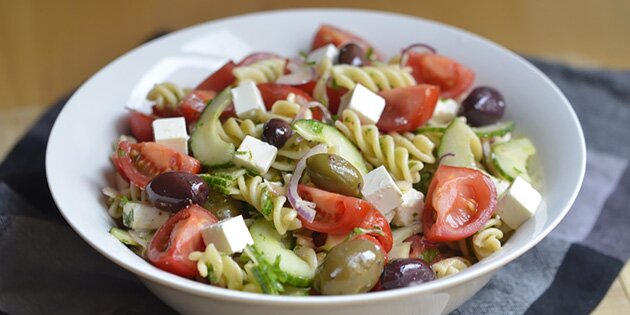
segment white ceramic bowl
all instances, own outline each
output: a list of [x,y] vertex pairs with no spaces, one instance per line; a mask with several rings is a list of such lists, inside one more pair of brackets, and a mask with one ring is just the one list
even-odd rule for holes
[[[212,313],[221,314],[380,314],[384,312],[398,314],[433,314],[449,312],[465,302],[485,284],[499,268],[513,260],[535,245],[557,225],[570,208],[582,183],[585,167],[585,146],[582,130],[573,109],[558,88],[537,69],[519,56],[479,36],[445,25],[413,17],[388,13],[354,10],[288,10],[252,14],[213,21],[176,32],[139,47],[119,58],[90,78],[70,99],[56,121],[49,140],[46,162],[48,180],[52,194],[61,212],[72,227],[94,248],[120,266],[136,274],[153,292],[178,311],[190,314]],[[545,202],[534,217],[518,229],[501,251],[455,276],[413,287],[389,291],[348,296],[290,297],[259,295],[228,290],[199,283],[159,270],[134,254],[107,232],[114,223],[108,216],[100,192],[111,177],[112,167],[108,158],[113,140],[125,129],[126,106],[145,106],[144,96],[153,83],[169,80],[191,87],[230,58],[237,60],[252,51],[271,51],[290,56],[309,47],[317,27],[322,23],[331,23],[363,36],[378,47],[386,56],[391,56],[410,43],[423,42],[471,67],[477,74],[475,85],[490,85],[502,92],[507,102],[506,118],[516,121],[518,131],[530,137],[538,149],[538,161],[544,178],[542,192]]]

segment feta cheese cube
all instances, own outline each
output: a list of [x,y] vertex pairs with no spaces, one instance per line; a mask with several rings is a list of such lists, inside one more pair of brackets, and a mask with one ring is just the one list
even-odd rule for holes
[[518,176],[503,195],[497,205],[497,213],[501,218],[510,228],[515,229],[519,227],[522,223],[534,215],[542,199],[542,195],[525,180],[522,177]]
[[251,116],[256,110],[265,110],[264,102],[261,94],[255,83],[251,81],[245,81],[237,87],[232,89],[231,91],[234,105],[237,116],[242,118]]
[[247,245],[253,245],[254,242],[241,214],[239,216],[226,219],[212,225],[201,231],[204,242],[207,245],[213,243],[219,252],[230,255],[244,250]]
[[403,202],[402,193],[384,166],[380,166],[364,176],[364,184],[362,190],[363,197],[374,206],[386,217],[390,216],[390,212]]
[[160,228],[170,217],[169,213],[160,210],[148,204],[132,202],[127,202],[123,207],[123,225],[132,229],[153,230]]
[[403,193],[402,198],[403,202],[394,210],[395,214],[391,223],[397,226],[410,226],[419,222],[421,217],[424,206],[424,195],[420,192],[412,188]]
[[277,148],[256,138],[247,135],[239,147],[234,156],[233,161],[235,165],[243,167],[260,175],[264,175],[269,169],[276,157],[277,153]]
[[350,109],[357,113],[363,124],[375,124],[380,119],[385,107],[385,99],[379,95],[371,91],[361,84],[356,84],[353,90],[345,94],[340,101],[339,113],[343,113],[343,110]]
[[325,58],[330,59],[335,64],[339,53],[339,51],[336,46],[332,44],[328,44],[312,51],[308,55],[306,59],[307,62],[314,62],[318,64]]
[[439,125],[444,125],[448,124],[456,117],[459,110],[460,106],[455,100],[451,99],[444,99],[440,98],[437,103],[435,108],[431,119],[429,123]]
[[154,120],[152,124],[155,142],[161,144],[165,145],[184,154],[188,155],[188,137],[185,119],[182,117],[178,117],[174,118],[163,118]]
[[395,244],[391,249],[387,256],[389,261],[391,261],[395,259],[404,259],[409,258],[409,256],[411,249],[411,243],[409,242],[404,242],[399,244]]

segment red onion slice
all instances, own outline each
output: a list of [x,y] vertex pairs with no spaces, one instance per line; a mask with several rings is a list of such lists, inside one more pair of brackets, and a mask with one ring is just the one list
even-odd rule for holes
[[401,55],[400,62],[399,60],[400,67],[404,67],[406,65],[408,58],[408,53],[410,52],[423,53],[435,54],[436,53],[436,49],[435,49],[431,46],[427,44],[421,43],[416,43],[409,46],[402,50]]
[[316,204],[312,202],[304,200],[298,195],[298,185],[305,169],[307,159],[313,155],[327,152],[327,146],[323,144],[319,144],[308,151],[298,162],[289,182],[287,197],[291,205],[298,213],[298,215],[308,222],[313,222],[316,214],[315,208]]
[[289,74],[281,75],[276,81],[276,83],[290,85],[299,85],[304,84],[315,79],[316,75],[315,68],[306,64],[302,58],[294,58],[289,60],[286,67],[289,71]]
[[322,112],[324,120],[327,122],[331,122],[332,121],[332,117],[329,112],[327,107],[326,107],[322,104],[316,101],[306,102],[308,103],[301,102],[298,100],[298,104],[302,106],[294,118],[294,122],[300,119],[303,119],[305,115],[307,110],[311,108],[318,108]]

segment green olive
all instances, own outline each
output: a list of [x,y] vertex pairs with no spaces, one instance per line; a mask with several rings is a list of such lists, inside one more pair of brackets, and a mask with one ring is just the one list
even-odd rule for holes
[[372,242],[364,239],[354,239],[342,243],[333,248],[329,253],[322,264],[317,270],[314,281],[314,288],[324,295],[330,295],[353,294],[367,292],[375,286],[383,271],[385,262],[383,254],[379,248]]
[[306,162],[306,167],[307,173],[311,180],[317,187],[328,191],[350,196],[360,197],[360,190],[362,183],[362,177],[358,170],[347,160],[338,155],[324,153],[314,155],[308,158]]
[[204,205],[204,208],[209,209],[212,213],[216,215],[219,220],[223,220],[228,218],[235,217],[241,214],[243,209],[243,204],[239,201],[232,198],[211,190],[209,194],[208,198]]

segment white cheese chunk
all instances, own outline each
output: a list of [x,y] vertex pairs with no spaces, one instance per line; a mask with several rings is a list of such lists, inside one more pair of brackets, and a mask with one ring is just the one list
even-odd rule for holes
[[362,123],[367,124],[375,124],[380,119],[385,107],[385,99],[379,95],[371,91],[361,84],[356,84],[353,90],[348,92],[341,98],[340,102],[339,113],[343,113],[343,110],[349,109],[355,111],[358,115]]
[[534,215],[542,199],[542,195],[525,180],[518,175],[511,185],[505,192],[497,204],[497,213],[501,218],[510,228],[515,229],[519,227],[522,223]]
[[419,222],[421,217],[424,205],[424,195],[420,192],[412,188],[403,193],[402,200],[404,201],[394,210],[395,214],[391,223],[397,226],[410,226]]
[[403,202],[402,193],[384,166],[380,166],[364,176],[364,184],[362,189],[362,193],[365,199],[371,203],[375,207],[387,218],[393,210]]
[[336,62],[339,52],[336,46],[332,44],[328,44],[312,51],[308,55],[306,59],[307,62],[314,62],[318,64],[325,58],[329,59],[334,63]]
[[254,242],[241,214],[239,216],[226,219],[210,226],[201,231],[204,242],[207,245],[213,243],[219,252],[230,255],[231,254],[243,251],[247,245],[253,245]]
[[277,148],[256,138],[247,135],[235,153],[233,160],[234,164],[245,168],[260,175],[264,175],[269,169],[276,157],[277,153]]
[[165,145],[184,154],[188,155],[188,137],[185,119],[182,117],[177,117],[175,118],[163,118],[154,120],[152,124],[153,128],[155,142],[161,144]]
[[456,117],[458,112],[459,112],[460,106],[455,100],[451,99],[444,99],[440,98],[437,103],[434,110],[432,117],[429,123],[437,125],[447,125]]
[[160,210],[148,204],[132,202],[127,202],[123,207],[123,225],[132,229],[147,230],[154,230],[159,228],[170,218],[169,213]]
[[235,88],[231,90],[235,111],[238,117],[245,118],[251,116],[254,111],[258,110],[265,110],[264,102],[261,94],[255,83],[251,81],[245,81]]

